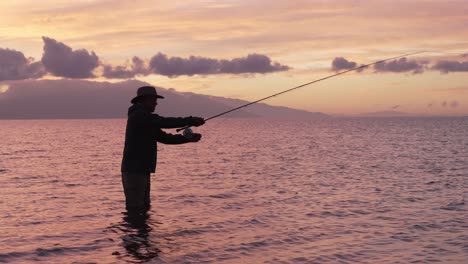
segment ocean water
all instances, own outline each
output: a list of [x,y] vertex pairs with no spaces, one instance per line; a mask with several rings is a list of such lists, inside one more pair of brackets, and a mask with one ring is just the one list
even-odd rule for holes
[[224,119],[214,120],[197,129],[205,137],[199,143],[171,146],[159,144],[158,172],[152,176],[152,209],[145,218],[131,218],[124,214],[124,199],[121,184],[120,165],[126,120],[42,120],[0,121],[0,263],[122,263],[131,262],[164,263],[468,263],[468,118],[453,118],[357,118],[310,121],[273,121],[258,119]]

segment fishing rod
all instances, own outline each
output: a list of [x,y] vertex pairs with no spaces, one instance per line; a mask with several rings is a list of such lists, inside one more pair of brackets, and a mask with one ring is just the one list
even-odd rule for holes
[[[210,117],[203,120],[206,122],[207,121],[226,114],[248,106],[265,100],[285,93],[307,86],[327,79],[353,71],[361,69],[380,63],[384,62],[417,54],[427,52],[425,51],[419,51],[402,55],[373,62],[368,64],[366,64],[353,68],[346,70],[309,82],[277,93],[240,106],[232,109]],[[175,130],[178,131],[177,132],[188,129],[193,126],[186,126]],[[191,130],[187,132],[190,134]]]

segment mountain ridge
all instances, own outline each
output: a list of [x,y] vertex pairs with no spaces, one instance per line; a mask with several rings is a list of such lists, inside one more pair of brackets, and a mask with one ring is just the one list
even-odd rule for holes
[[[151,84],[136,80],[128,80],[116,83],[79,80],[32,80],[7,83],[10,87],[0,95],[0,119],[75,119],[84,118],[125,118],[130,101],[135,96],[137,87]],[[155,112],[164,116],[200,116],[207,118],[250,102],[244,100],[208,95],[198,94],[190,92],[179,92],[172,88],[157,87],[158,92],[166,98],[159,101]],[[300,119],[325,118],[329,116],[319,112],[312,112],[280,106],[273,106],[263,103],[257,103],[222,116],[229,117],[251,118],[255,117],[279,119]]]

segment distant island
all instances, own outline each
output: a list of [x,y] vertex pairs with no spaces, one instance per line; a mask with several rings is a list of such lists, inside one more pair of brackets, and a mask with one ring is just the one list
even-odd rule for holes
[[377,112],[373,112],[361,114],[358,116],[369,117],[396,117],[413,116],[420,116],[422,115],[408,113],[397,111],[379,111]]
[[[130,80],[116,83],[79,80],[36,80],[34,81],[24,81],[10,84],[10,89],[0,94],[0,119],[36,119],[121,118],[126,117],[127,109],[130,104],[130,99],[134,97],[137,87],[150,84],[136,80]],[[174,89],[158,88],[158,92],[166,98],[160,100],[155,112],[164,116],[183,116],[192,115],[201,116],[206,118],[248,103],[248,101],[186,92],[179,92]],[[326,114],[318,112],[311,112],[284,107],[273,106],[262,103],[257,103],[228,114],[222,117],[240,117],[247,118],[256,117],[276,119],[297,119],[328,118]]]

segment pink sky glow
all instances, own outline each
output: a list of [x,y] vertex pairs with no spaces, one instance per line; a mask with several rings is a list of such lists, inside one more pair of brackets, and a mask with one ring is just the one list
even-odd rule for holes
[[218,1],[82,0],[78,1],[50,0],[36,1],[28,0],[0,1],[0,94],[5,93],[12,82],[63,78],[113,82],[134,78],[157,86],[203,94],[237,98],[250,101],[353,67],[386,58],[423,50],[427,52],[330,79],[271,100],[266,103],[313,111],[349,114],[382,111],[398,111],[412,113],[442,115],[468,115],[468,0],[435,1],[423,0],[405,1],[401,0],[281,1],[275,0],[243,1]]

